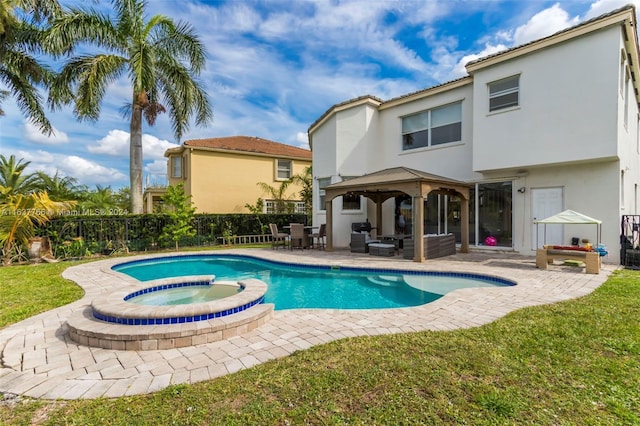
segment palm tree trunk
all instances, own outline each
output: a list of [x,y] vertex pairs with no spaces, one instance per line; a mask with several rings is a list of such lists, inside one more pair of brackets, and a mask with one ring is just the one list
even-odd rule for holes
[[143,209],[142,174],[142,165],[143,161],[142,148],[142,108],[140,104],[134,101],[132,112],[130,127],[130,176],[131,210],[133,214],[143,214]]

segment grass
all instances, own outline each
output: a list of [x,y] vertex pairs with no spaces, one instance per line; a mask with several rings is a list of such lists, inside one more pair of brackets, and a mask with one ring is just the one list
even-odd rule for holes
[[78,285],[61,277],[62,271],[68,267],[81,262],[60,262],[62,263],[22,265],[0,268],[0,328],[54,308],[70,303],[82,297],[84,292]]
[[[57,402],[24,399],[12,407],[0,406],[0,424],[148,425],[347,424],[359,424],[588,425],[640,425],[640,328],[637,323],[640,310],[640,272],[623,270],[617,272],[595,292],[582,298],[557,304],[521,309],[483,327],[449,332],[426,332],[346,339],[319,346],[218,379],[191,385],[177,385],[153,394],[122,398]],[[10,268],[1,268],[0,281],[4,284],[4,276]],[[30,275],[23,284],[26,289],[31,283]]]

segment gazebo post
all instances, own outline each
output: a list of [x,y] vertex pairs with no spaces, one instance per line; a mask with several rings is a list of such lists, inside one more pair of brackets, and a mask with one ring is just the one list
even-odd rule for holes
[[378,239],[381,234],[382,236],[382,204],[381,197],[377,197],[375,200],[376,206],[376,233]]
[[461,212],[461,246],[460,253],[469,253],[469,192],[467,189],[466,193],[462,193]]
[[333,226],[332,214],[333,210],[332,207],[332,200],[326,200],[325,204],[326,214],[326,244],[325,251],[329,252],[333,252]]
[[414,262],[419,262],[421,263],[425,261],[424,254],[424,210],[423,206],[424,202],[424,198],[421,194],[413,197],[412,201],[413,223],[414,254]]

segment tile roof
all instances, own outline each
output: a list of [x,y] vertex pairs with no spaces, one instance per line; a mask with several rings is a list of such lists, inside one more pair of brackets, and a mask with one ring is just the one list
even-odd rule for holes
[[218,150],[236,151],[286,157],[291,157],[311,160],[312,154],[310,150],[297,147],[252,136],[232,136],[226,137],[186,140],[183,146],[193,148],[202,148]]

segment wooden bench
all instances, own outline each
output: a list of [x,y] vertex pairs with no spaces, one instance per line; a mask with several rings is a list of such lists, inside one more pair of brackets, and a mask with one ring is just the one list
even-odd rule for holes
[[542,269],[547,269],[548,265],[553,264],[554,260],[577,260],[585,263],[586,269],[586,273],[595,274],[599,274],[601,266],[601,258],[599,253],[595,251],[569,250],[553,248],[553,246],[545,245],[544,248],[536,250],[536,267]]

